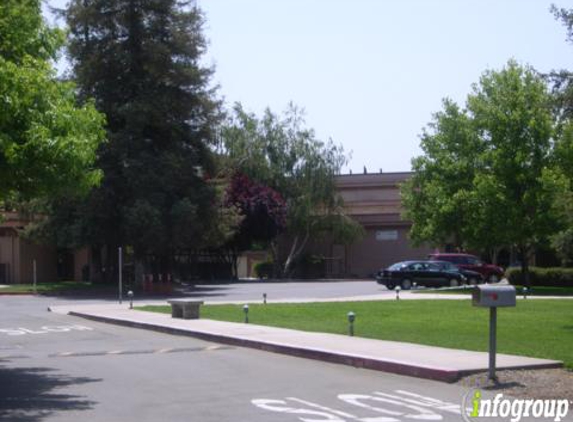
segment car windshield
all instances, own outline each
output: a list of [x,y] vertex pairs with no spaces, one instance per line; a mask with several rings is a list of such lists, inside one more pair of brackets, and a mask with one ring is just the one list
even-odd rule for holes
[[388,270],[392,271],[396,271],[401,269],[401,268],[405,267],[405,264],[403,262],[399,262],[394,264],[389,267],[388,266]]

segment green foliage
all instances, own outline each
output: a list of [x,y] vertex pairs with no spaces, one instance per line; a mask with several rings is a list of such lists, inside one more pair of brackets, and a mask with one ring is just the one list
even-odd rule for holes
[[[217,237],[225,235],[219,213],[214,210],[221,199],[216,187],[208,182],[204,176],[213,173],[213,160],[208,145],[213,142],[213,130],[219,120],[219,103],[209,85],[212,69],[200,66],[200,60],[206,45],[202,32],[203,19],[200,10],[174,0],[140,0],[72,0],[63,14],[69,26],[69,55],[72,66],[72,73],[82,97],[94,97],[97,108],[106,115],[109,141],[98,150],[98,164],[104,173],[101,184],[86,200],[61,208],[54,205],[61,200],[55,198],[51,205],[51,219],[57,226],[48,231],[69,233],[69,240],[98,248],[105,245],[112,250],[121,245],[132,245],[136,259],[151,255],[156,256],[159,267],[156,271],[169,271],[170,261],[177,250],[207,248],[205,241],[222,242]],[[78,217],[66,220],[57,216],[62,213]],[[113,267],[113,261],[102,264]]]
[[554,202],[564,191],[566,184],[563,173],[554,165],[554,152],[552,147],[553,125],[550,97],[544,80],[532,69],[510,61],[502,71],[486,71],[468,96],[466,109],[462,110],[450,101],[444,101],[444,111],[436,114],[428,132],[424,130],[421,145],[425,155],[413,159],[414,177],[402,189],[406,211],[405,216],[413,220],[413,240],[440,244],[450,241],[461,247],[484,250],[498,246],[516,246],[521,253],[527,255],[535,245],[544,240],[559,227]]
[[254,269],[255,275],[260,279],[272,277],[274,269],[274,265],[273,262],[266,261],[264,262],[260,262],[256,264],[255,263]]
[[55,56],[63,40],[63,34],[60,30],[49,28],[41,18],[40,1],[28,0],[22,1],[8,0],[0,5],[0,175],[3,182],[0,191],[0,200],[16,197],[23,200],[57,194],[72,195],[76,193],[85,193],[99,181],[101,174],[93,166],[97,148],[104,138],[104,117],[88,102],[82,106],[77,105],[74,85],[58,81],[49,60]]
[[[573,268],[562,268],[560,267],[552,268],[529,267],[530,276],[530,282],[531,286],[562,287],[573,287]],[[517,268],[509,268],[506,272],[506,276],[511,284],[516,285],[521,285],[525,282],[521,269]]]
[[328,232],[339,236],[338,242],[349,242],[361,235],[361,228],[357,223],[345,216],[341,198],[337,195],[333,178],[340,170],[346,159],[341,146],[337,146],[331,142],[324,143],[316,139],[313,131],[305,128],[301,111],[291,104],[284,116],[277,116],[267,109],[261,119],[244,111],[239,103],[234,107],[234,113],[222,130],[223,152],[229,161],[228,168],[240,170],[252,179],[271,188],[279,193],[286,202],[287,214],[285,234],[292,240],[286,258],[282,261],[276,248],[278,244],[274,243],[273,254],[276,262],[284,262],[281,273],[287,274],[311,237],[321,236]]
[[49,27],[43,19],[41,12],[41,0],[3,0],[0,6],[0,55],[7,61],[19,63],[26,57],[33,57],[41,61],[45,61],[56,58],[57,52],[64,45],[65,35],[61,29]]
[[451,100],[445,99],[443,103],[443,111],[436,113],[428,130],[424,130],[421,137],[421,145],[424,155],[412,159],[413,177],[402,185],[401,190],[405,213],[405,217],[413,222],[410,234],[413,241],[418,244],[425,242],[441,245],[453,239],[458,246],[463,246],[470,226],[472,204],[470,200],[475,174],[479,167],[479,156],[483,147],[472,126],[471,121],[466,112]]
[[[561,70],[554,70],[547,75],[547,79],[551,82],[553,89],[553,97],[556,114],[560,119],[567,120],[573,118],[573,72],[563,69]],[[573,43],[573,9],[559,8],[552,4],[551,11],[557,20],[561,21],[565,28],[568,42]]]

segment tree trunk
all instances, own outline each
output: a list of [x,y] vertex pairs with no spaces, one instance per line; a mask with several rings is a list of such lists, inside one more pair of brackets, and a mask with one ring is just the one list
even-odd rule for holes
[[521,257],[521,270],[523,281],[524,286],[530,289],[531,287],[529,268],[529,248],[526,246],[520,246],[519,249]]
[[145,271],[144,261],[143,261],[142,257],[141,257],[137,255],[134,258],[134,285],[137,286],[143,286],[143,279]]
[[272,273],[273,278],[277,278],[281,272],[281,266],[279,260],[280,259],[279,252],[279,246],[276,240],[273,240],[270,245],[272,259],[273,261],[273,275]]
[[92,283],[99,284],[103,283],[102,264],[102,249],[100,245],[90,246],[91,250],[90,269],[90,280]]

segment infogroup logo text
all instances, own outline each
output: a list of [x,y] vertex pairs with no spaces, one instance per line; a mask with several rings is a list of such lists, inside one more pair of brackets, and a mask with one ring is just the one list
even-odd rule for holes
[[503,394],[498,394],[492,399],[484,399],[480,390],[473,390],[464,396],[462,407],[462,411],[463,419],[467,422],[476,422],[481,418],[506,418],[511,422],[518,422],[523,418],[528,418],[532,417],[541,420],[545,419],[548,421],[559,422],[568,415],[570,403],[568,399],[552,399],[548,400],[536,399],[523,399],[503,398]]

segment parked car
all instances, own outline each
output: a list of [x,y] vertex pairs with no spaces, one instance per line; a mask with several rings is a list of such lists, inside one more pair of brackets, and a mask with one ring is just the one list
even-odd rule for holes
[[484,263],[477,257],[473,255],[460,253],[434,253],[427,256],[430,260],[439,261],[447,261],[453,263],[461,269],[479,272],[487,282],[494,283],[499,282],[504,273],[504,269],[498,266]]
[[405,261],[396,263],[385,269],[379,271],[376,277],[377,283],[385,285],[390,290],[398,286],[405,290],[409,290],[415,282],[419,286],[435,287],[446,286],[454,287],[465,283],[466,279],[464,275],[458,271],[441,270],[439,266],[430,261]]
[[461,268],[454,264],[450,262],[446,261],[436,261],[430,260],[431,263],[438,266],[440,270],[445,271],[457,271],[463,274],[466,279],[467,284],[472,285],[482,284],[484,282],[484,278],[481,273],[463,268]]

